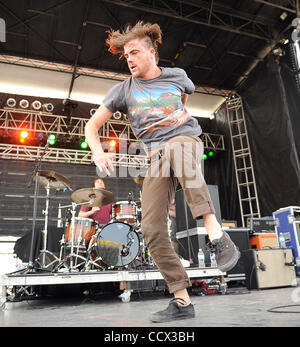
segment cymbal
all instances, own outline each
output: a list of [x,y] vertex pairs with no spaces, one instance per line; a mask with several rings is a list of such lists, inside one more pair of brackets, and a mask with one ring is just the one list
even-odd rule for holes
[[49,182],[49,185],[50,189],[58,190],[63,190],[67,188],[71,190],[70,183],[69,179],[68,179],[64,176],[54,171],[43,170],[39,170],[37,178],[39,184],[46,188]]
[[114,201],[114,197],[113,193],[104,189],[90,188],[82,188],[72,193],[71,197],[74,202],[78,204],[83,203],[87,203],[92,200],[92,202],[87,205],[92,206],[101,206],[106,205]]

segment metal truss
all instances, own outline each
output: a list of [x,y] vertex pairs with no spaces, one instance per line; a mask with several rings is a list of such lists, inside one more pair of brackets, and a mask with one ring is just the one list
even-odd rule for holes
[[255,17],[247,13],[233,9],[228,5],[226,5],[213,1],[208,2],[204,1],[196,0],[146,1],[112,0],[100,0],[103,2],[112,4],[116,6],[121,6],[159,15],[187,22],[209,27],[216,29],[250,37],[262,40],[269,43],[273,38],[270,28],[275,26],[274,22],[268,18],[263,16],[257,16]]
[[221,150],[225,150],[224,137],[223,135],[219,135],[210,133],[205,133],[201,134],[203,135],[202,139],[204,146],[204,148],[211,150],[216,150],[214,151]]
[[[27,146],[22,145],[6,144],[0,143],[0,159],[6,159],[23,160],[34,161],[41,159],[40,161],[61,163],[78,164],[91,164],[92,160],[92,155],[90,151],[55,148],[50,147],[45,151],[45,147]],[[124,154],[116,153],[112,163],[117,167],[121,167],[141,169],[148,167],[149,164],[147,155],[142,155]]]
[[[4,130],[28,130],[32,132],[60,135],[67,135],[71,137],[77,136],[78,137],[85,137],[84,129],[88,119],[79,117],[70,117],[62,115],[56,115],[41,111],[28,110],[13,108],[6,108],[0,109],[0,128]],[[99,138],[103,140],[111,138],[118,138],[122,137],[131,142],[140,142],[133,133],[130,123],[125,120],[120,120],[110,119],[99,129]]]
[[246,123],[244,113],[242,100],[238,95],[234,95],[226,101],[226,106],[233,154],[233,158],[239,199],[242,222],[243,226],[247,226],[247,218],[261,217],[254,170]]
[[[5,131],[13,130],[18,131],[26,129],[31,132],[43,133],[48,135],[53,134],[72,137],[84,137],[84,129],[88,119],[86,118],[74,117],[70,117],[62,115],[54,115],[46,112],[4,107],[6,108],[0,109],[0,128]],[[99,129],[99,137],[102,142],[111,138],[127,140],[130,143],[136,142],[141,143],[141,141],[136,138],[132,130],[130,123],[126,120],[118,120],[111,118]],[[224,135],[208,133],[202,133],[202,139],[204,144],[204,148],[223,151],[225,150]]]

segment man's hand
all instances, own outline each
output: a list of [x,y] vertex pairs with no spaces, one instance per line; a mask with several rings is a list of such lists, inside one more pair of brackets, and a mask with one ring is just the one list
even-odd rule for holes
[[110,169],[112,173],[114,170],[112,160],[115,154],[113,153],[104,153],[100,154],[94,154],[92,158],[92,159],[101,172],[104,170],[109,177],[112,174],[109,172],[109,168]]

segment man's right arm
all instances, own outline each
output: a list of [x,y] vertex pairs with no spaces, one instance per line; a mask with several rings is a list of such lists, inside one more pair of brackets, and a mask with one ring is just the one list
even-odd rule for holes
[[85,218],[87,218],[94,214],[96,212],[100,210],[100,207],[92,207],[92,209],[87,211],[81,210],[79,212],[78,217]]
[[100,142],[98,132],[105,122],[111,117],[113,113],[102,104],[91,118],[90,118],[85,127],[85,136],[91,150],[93,154],[93,159],[95,163],[101,171],[105,171],[110,176],[108,169],[109,168],[113,171],[112,161],[111,160],[112,154],[104,153],[103,149]]

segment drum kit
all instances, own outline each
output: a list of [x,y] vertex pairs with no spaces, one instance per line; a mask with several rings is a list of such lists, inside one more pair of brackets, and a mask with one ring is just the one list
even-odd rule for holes
[[[62,210],[67,209],[66,217],[64,225],[64,232],[60,241],[60,251],[55,254],[47,249],[49,198],[51,188],[57,191],[71,189],[69,180],[64,176],[53,171],[40,171],[37,177],[38,183],[47,190],[46,208],[43,212],[45,216],[45,221],[43,233],[43,248],[35,262],[36,266],[42,271],[61,272],[98,271],[128,267],[131,263],[140,265],[153,266],[154,263],[141,234],[141,201],[133,201],[132,193],[128,193],[128,201],[118,201],[112,205],[112,217],[108,224],[103,225],[90,218],[84,218],[76,217],[76,207],[83,205],[91,207],[98,207],[113,203],[114,199],[113,193],[105,189],[91,188],[84,188],[74,191],[71,195],[72,203],[63,207],[59,203],[58,212],[58,226],[63,226]],[[139,177],[139,184],[143,182]]]

